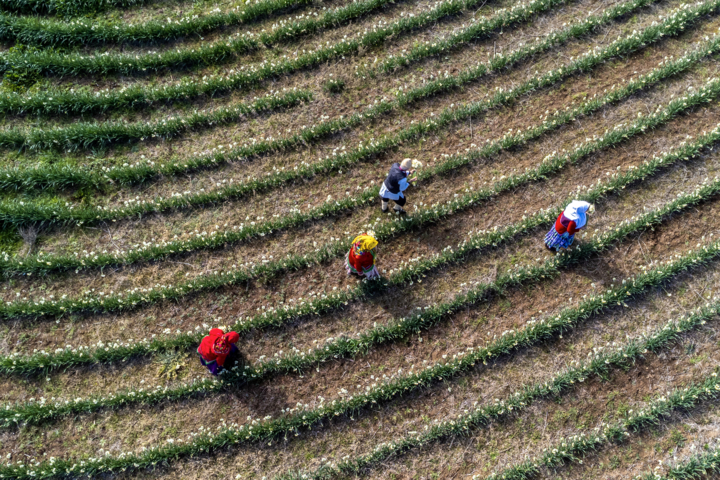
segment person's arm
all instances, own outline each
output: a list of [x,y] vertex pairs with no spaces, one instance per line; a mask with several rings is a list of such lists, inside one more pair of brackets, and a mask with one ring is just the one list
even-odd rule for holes
[[374,252],[364,252],[360,259],[360,266],[363,273],[366,273],[373,270],[375,263],[375,257]]
[[568,235],[573,235],[579,230],[575,221],[570,221],[569,225],[568,223],[567,232],[570,234]]
[[217,355],[216,361],[219,366],[224,366],[224,363],[228,355],[229,354],[225,354],[221,355]]
[[373,268],[366,272],[364,272],[365,277],[368,279],[375,279],[380,277],[380,274],[376,266],[373,266]]
[[560,214],[557,218],[555,224],[555,230],[556,230],[558,234],[562,234],[566,233],[566,228],[562,224],[562,214]]

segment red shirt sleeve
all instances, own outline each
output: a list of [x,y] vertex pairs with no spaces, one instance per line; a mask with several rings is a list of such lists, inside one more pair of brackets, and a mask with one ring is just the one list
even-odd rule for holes
[[209,331],[209,336],[213,338],[213,340],[217,337],[221,336],[225,333],[220,329],[218,328],[214,328]]
[[364,252],[360,257],[360,265],[364,273],[365,273],[372,269],[374,265],[374,255],[370,252]]
[[359,255],[356,254],[354,248],[352,248],[349,255],[349,260],[352,267],[359,272],[366,272],[369,270],[371,270],[374,264],[374,256],[372,252],[364,252]]
[[[218,328],[210,329],[209,336],[212,340],[211,347],[217,338],[221,337],[226,333],[222,330]],[[213,353],[214,358],[215,356],[215,360],[219,366],[224,366],[224,363],[229,354],[222,354],[218,355]],[[237,334],[234,335],[237,336]],[[232,332],[227,332],[230,333]],[[231,349],[232,351],[232,346]]]
[[217,365],[224,366],[224,363],[228,355],[229,354],[224,354],[226,355],[217,355],[216,358]]
[[[200,345],[198,350],[203,357],[207,361],[212,361],[218,358],[212,349],[215,339],[224,334],[223,330],[216,328],[210,330],[208,335],[203,338]],[[217,362],[221,365],[223,363]]]
[[578,231],[577,225],[575,221],[570,221],[570,222],[568,225],[567,230],[570,235],[574,235],[576,231]]
[[563,216],[562,212],[557,218],[555,224],[555,230],[556,230],[558,234],[562,234],[566,232],[566,229],[564,225],[563,226],[561,220]]
[[210,336],[205,336],[202,340],[198,349],[199,352],[206,361],[213,361],[215,356],[212,350],[213,341]]

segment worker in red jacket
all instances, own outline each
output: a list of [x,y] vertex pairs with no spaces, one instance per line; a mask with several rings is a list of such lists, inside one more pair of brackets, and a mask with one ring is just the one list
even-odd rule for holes
[[238,333],[233,331],[225,333],[220,328],[212,328],[208,335],[203,338],[197,350],[202,364],[214,375],[218,375],[223,370],[228,357],[233,357],[238,351],[235,344],[240,338]]
[[575,200],[571,202],[557,218],[553,226],[545,237],[545,244],[548,249],[552,251],[557,251],[562,248],[567,249],[573,242],[575,233],[587,225],[587,215],[593,212],[593,207],[589,202]]

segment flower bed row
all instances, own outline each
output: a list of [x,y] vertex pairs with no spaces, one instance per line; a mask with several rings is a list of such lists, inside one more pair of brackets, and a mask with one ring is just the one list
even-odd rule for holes
[[[82,474],[91,475],[121,469],[140,469],[194,455],[204,454],[235,444],[282,437],[313,425],[321,420],[358,411],[375,403],[384,402],[473,369],[477,363],[491,361],[497,357],[555,336],[574,327],[576,323],[592,315],[588,310],[568,309],[559,315],[534,323],[519,331],[506,334],[488,347],[468,348],[445,363],[439,363],[389,381],[366,392],[331,402],[313,409],[296,411],[286,417],[241,425],[228,425],[214,433],[192,435],[186,440],[177,440],[170,444],[144,450],[140,453],[126,452],[119,455],[88,459],[77,463],[72,460],[52,460],[26,465],[22,463],[8,464],[0,467],[0,473],[6,478],[49,478]],[[400,441],[381,445],[371,454],[337,465],[327,465],[321,473],[328,476],[334,468],[339,472],[358,471],[390,455],[433,442],[441,438],[467,431],[472,426],[481,425],[507,413],[520,410],[535,400],[569,389],[572,384],[582,381],[590,375],[606,373],[613,365],[623,366],[652,347],[657,348],[674,339],[682,328],[669,328],[649,337],[646,342],[633,343],[616,355],[599,355],[588,362],[563,373],[551,381],[530,386],[502,401],[480,408],[469,414],[452,421],[433,426],[426,434],[409,436]],[[716,242],[641,274],[604,293],[590,298],[583,304],[597,313],[653,286],[660,285],[676,274],[716,258],[720,252],[720,242]],[[687,329],[693,328],[718,312],[720,305],[716,302],[677,323]],[[595,249],[601,249],[626,234],[627,228],[620,228],[596,240]],[[567,256],[582,252],[583,246]],[[48,405],[35,404],[39,410]],[[559,257],[548,262],[560,262]]]
[[[472,412],[429,427],[427,433],[411,434],[389,443],[380,444],[373,452],[353,459],[335,463],[331,461],[310,472],[293,472],[277,476],[275,480],[327,480],[351,474],[359,474],[391,457],[453,437],[467,435],[471,430],[519,413],[539,399],[561,395],[593,376],[604,378],[614,369],[632,367],[635,362],[651,351],[657,353],[678,339],[681,334],[694,330],[720,313],[720,303],[716,301],[705,305],[694,312],[676,321],[672,321],[652,334],[629,342],[624,346],[612,352],[601,352],[590,359],[566,370],[549,381],[527,386],[505,400],[481,407]],[[543,454],[539,459],[523,464],[515,470],[511,468],[503,472],[504,476],[491,476],[490,479],[531,479],[536,473],[531,465],[555,466],[610,442],[621,442],[634,432],[657,423],[674,412],[691,409],[703,401],[713,400],[720,396],[720,379],[713,372],[702,381],[657,397],[640,410],[629,414],[619,423],[606,425],[594,433],[578,435],[561,443],[559,447]]]
[[129,144],[151,138],[171,138],[187,132],[224,124],[235,123],[247,116],[278,109],[295,107],[301,103],[312,101],[312,95],[310,91],[293,89],[274,93],[256,99],[250,104],[242,104],[216,109],[209,112],[204,111],[176,117],[170,117],[156,122],[136,121],[77,122],[68,126],[25,130],[14,128],[0,130],[0,148],[25,149],[33,150],[52,149],[72,150],[87,149],[121,143]]
[[[242,282],[259,275],[315,264],[342,254],[348,247],[348,241],[340,240],[323,245],[309,259],[307,255],[294,255],[278,261],[248,268],[234,268],[222,273],[209,275],[174,286],[158,286],[151,288],[129,290],[125,294],[93,295],[84,295],[78,298],[23,300],[0,305],[0,316],[8,318],[19,316],[62,315],[69,313],[87,311],[104,312],[131,309],[141,305],[182,297],[187,294]],[[493,196],[499,191],[506,191],[528,182],[546,176],[583,157],[600,149],[619,144],[631,137],[640,134],[663,123],[695,106],[709,102],[720,93],[720,80],[711,80],[702,89],[669,102],[667,107],[644,117],[640,117],[629,127],[619,126],[599,138],[581,143],[573,152],[549,157],[536,169],[500,180],[490,188],[468,193],[451,201],[422,210],[410,217],[386,224],[377,229],[378,239],[384,240],[400,233],[440,219]],[[452,157],[459,160],[466,160],[478,152],[468,156]]]
[[[315,349],[269,359],[221,377],[222,382],[195,382],[170,389],[123,392],[106,397],[56,401],[48,405],[44,401],[0,409],[0,420],[7,425],[22,423],[35,423],[72,414],[85,413],[105,408],[113,408],[136,403],[151,404],[220,390],[247,382],[264,381],[276,375],[303,371],[321,363],[344,357],[352,357],[363,354],[384,343],[393,342],[428,329],[452,315],[486,299],[489,293],[498,294],[523,284],[556,276],[561,269],[578,262],[589,255],[601,252],[617,241],[662,221],[670,214],[683,211],[720,192],[720,179],[680,197],[656,210],[626,221],[602,234],[589,243],[550,260],[539,266],[517,267],[509,274],[504,274],[488,285],[476,282],[469,292],[459,294],[450,302],[427,307],[421,312],[410,317],[394,320],[383,326],[376,326],[352,338],[342,336],[336,339],[329,338]],[[485,348],[484,352],[507,353],[519,345],[526,346],[545,339],[559,328],[561,333],[611,304],[642,293],[682,272],[690,264],[681,262],[672,266],[664,265],[639,275],[617,287],[578,305],[564,310],[548,323],[552,330],[545,330],[545,321],[508,336]],[[126,358],[143,348],[158,347],[169,339],[160,339],[150,344],[144,341],[134,345],[107,344],[91,350],[87,347],[59,349],[53,354],[42,353],[28,357],[11,356],[1,359],[4,373],[37,373],[59,367]],[[616,177],[607,184],[600,185],[581,198],[594,200],[604,191],[624,188],[628,183]],[[459,259],[467,256],[475,238],[460,245],[458,252],[442,253]],[[720,247],[706,247],[700,252],[705,261],[709,261],[720,252]],[[546,223],[557,215],[557,210],[538,214]],[[195,346],[202,335],[189,333],[186,339],[195,336]],[[419,275],[423,265],[418,265],[414,274]],[[487,242],[488,238],[477,237]]]

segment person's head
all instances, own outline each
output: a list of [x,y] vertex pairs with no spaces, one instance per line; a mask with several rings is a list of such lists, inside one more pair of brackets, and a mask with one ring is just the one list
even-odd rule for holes
[[372,250],[378,246],[378,242],[375,238],[375,233],[371,231],[369,232],[358,236],[353,240],[353,244],[359,246],[360,250],[364,251],[368,251]]
[[212,346],[213,352],[217,355],[223,355],[229,353],[232,347],[239,339],[239,334],[233,331],[224,334],[216,339]]
[[563,213],[565,217],[570,220],[575,221],[578,228],[582,228],[586,224],[588,215],[593,209],[593,205],[587,202],[578,200],[574,200],[566,207]]
[[404,170],[411,170],[412,168],[412,159],[408,158],[407,158],[403,160],[400,165]]

